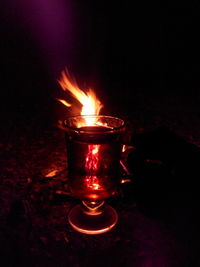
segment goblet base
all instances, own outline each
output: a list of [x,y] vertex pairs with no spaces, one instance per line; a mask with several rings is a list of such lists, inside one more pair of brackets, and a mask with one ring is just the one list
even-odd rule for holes
[[77,231],[86,234],[94,235],[99,234],[101,234],[111,230],[116,224],[118,220],[118,216],[117,213],[114,208],[106,204],[103,209],[101,213],[92,215],[90,215],[84,211],[83,206],[80,204],[72,208],[68,216],[68,220],[71,226]]

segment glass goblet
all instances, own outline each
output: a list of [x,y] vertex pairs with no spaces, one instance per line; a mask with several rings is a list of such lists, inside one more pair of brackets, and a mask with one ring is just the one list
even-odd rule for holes
[[118,220],[118,216],[115,209],[105,203],[105,200],[109,197],[115,194],[117,186],[120,180],[120,161],[122,150],[122,139],[125,129],[124,120],[115,117],[98,115],[94,116],[87,116],[81,115],[67,118],[63,123],[65,131],[67,151],[68,166],[69,186],[73,196],[82,200],[82,204],[79,204],[72,208],[68,216],[68,220],[71,226],[77,231],[88,234],[98,234],[106,232],[113,228],[116,224]]

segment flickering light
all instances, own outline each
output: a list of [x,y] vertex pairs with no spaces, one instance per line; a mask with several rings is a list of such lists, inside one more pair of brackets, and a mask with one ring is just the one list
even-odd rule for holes
[[[62,89],[71,93],[73,97],[81,103],[82,107],[82,108],[80,112],[81,115],[99,115],[100,110],[103,106],[97,97],[92,89],[90,89],[86,92],[80,89],[76,81],[69,73],[67,69],[61,72],[61,76],[59,80],[58,81]],[[89,118],[88,116],[86,119],[86,125],[90,126],[94,125],[96,121],[94,117]],[[71,105],[71,104],[64,100],[60,99],[58,99],[61,103],[68,107],[72,106]]]

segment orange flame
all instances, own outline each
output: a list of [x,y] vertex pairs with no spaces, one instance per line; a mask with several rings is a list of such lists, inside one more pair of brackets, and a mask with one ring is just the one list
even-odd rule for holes
[[[77,83],[73,77],[71,77],[67,69],[61,72],[61,77],[58,81],[60,85],[64,91],[69,91],[73,96],[76,99],[82,104],[82,109],[80,113],[82,115],[98,115],[102,106],[101,102],[99,101],[94,92],[90,89],[86,92],[82,91],[78,86]],[[71,104],[70,104],[64,100],[60,99],[57,99],[67,107],[71,106]],[[87,124],[90,125],[90,123],[92,123],[91,119],[89,119]]]
[[66,101],[62,99],[56,99],[59,101],[63,104],[68,107],[71,107],[71,104]]
[[[67,69],[63,71],[62,70],[60,79],[58,81],[60,85],[64,91],[69,91],[75,99],[79,101],[83,105],[80,113],[82,115],[98,115],[102,107],[101,103],[96,96],[94,92],[90,89],[86,92],[82,91],[78,86],[74,78],[70,76],[70,75]],[[99,190],[103,189],[97,176],[95,175],[99,167],[99,155],[100,145],[94,145],[90,144],[92,145],[88,145],[88,152],[86,156],[85,163],[85,167],[89,175],[87,175],[85,180],[88,188],[92,190]],[[92,117],[90,118],[86,117],[85,119],[85,123],[88,127],[97,124],[96,119]],[[71,104],[62,99],[58,99],[61,103],[70,108]],[[79,125],[80,127],[83,125]]]

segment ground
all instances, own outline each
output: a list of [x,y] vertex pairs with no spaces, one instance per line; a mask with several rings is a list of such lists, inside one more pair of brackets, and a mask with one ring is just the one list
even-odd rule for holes
[[[71,207],[79,201],[74,199],[69,190],[67,179],[67,163],[64,133],[60,130],[49,120],[44,124],[44,118],[37,114],[31,119],[18,114],[15,123],[6,121],[1,133],[2,140],[1,147],[1,212],[1,248],[2,266],[139,266],[155,267],[192,266],[198,266],[198,257],[197,226],[198,222],[197,209],[198,197],[191,188],[187,190],[177,187],[181,173],[179,168],[180,164],[172,155],[178,153],[179,148],[195,160],[194,149],[198,149],[198,141],[195,134],[193,140],[196,138],[194,145],[187,143],[192,140],[187,131],[196,130],[187,128],[184,132],[177,122],[174,128],[164,127],[160,124],[161,114],[156,125],[145,124],[137,119],[137,127],[133,135],[132,143],[136,147],[135,152],[130,155],[128,163],[133,174],[131,183],[122,185],[119,194],[113,198],[108,200],[116,209],[119,215],[119,222],[113,230],[105,234],[91,236],[75,232],[70,226],[67,220],[67,215]],[[132,126],[134,120],[131,114],[129,118]],[[166,141],[172,150],[166,150]],[[149,148],[156,153],[148,154]],[[161,151],[161,147],[166,153],[165,157]],[[155,143],[151,149],[151,139]],[[182,136],[177,136],[178,132],[182,132]],[[173,160],[172,165],[169,160],[171,156]],[[190,185],[194,182],[190,178]]]

